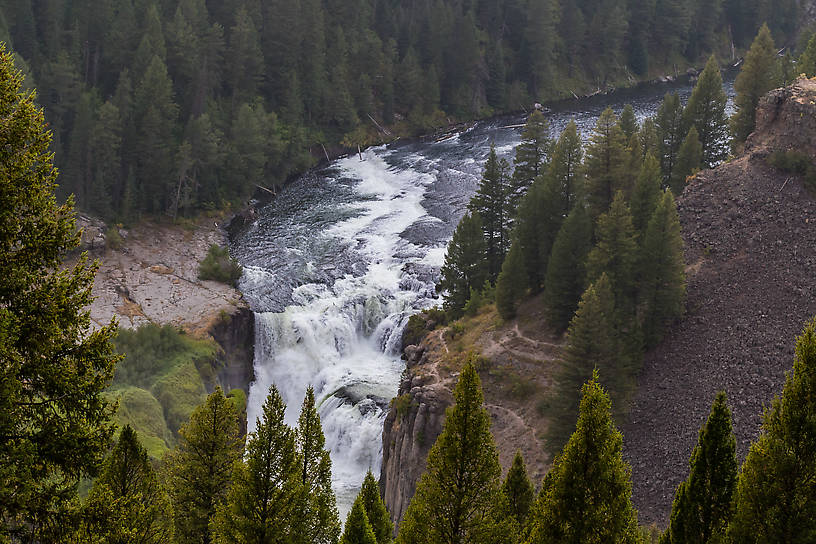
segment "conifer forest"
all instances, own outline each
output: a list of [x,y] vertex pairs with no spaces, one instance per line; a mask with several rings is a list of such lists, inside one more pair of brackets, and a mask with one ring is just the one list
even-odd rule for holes
[[[736,413],[744,392],[729,382],[695,411],[702,424],[664,520],[644,522],[633,494],[634,470],[623,433],[649,361],[654,361],[701,305],[692,278],[724,251],[699,221],[705,211],[682,204],[690,190],[717,196],[721,168],[744,168],[746,192],[758,176],[779,177],[770,199],[792,184],[807,211],[816,194],[816,133],[808,135],[816,110],[816,3],[791,0],[0,0],[0,508],[0,544],[499,544],[816,543],[816,316],[797,321],[798,336],[775,339],[786,366],[754,429]],[[141,297],[148,272],[225,303],[203,316],[156,318]],[[538,376],[508,374],[485,339],[496,330],[523,339],[530,326],[554,341],[530,341],[551,359]],[[547,468],[542,479],[520,449],[509,452],[496,415],[503,411],[547,422],[535,436]],[[643,85],[660,94],[653,108],[604,98]],[[103,247],[95,247],[77,226],[78,213],[105,224]],[[146,299],[163,311],[186,297],[170,288]],[[591,126],[553,114],[596,107]],[[739,281],[746,250],[716,272]],[[783,241],[800,251],[811,217]],[[117,285],[100,288],[98,273],[113,261]],[[179,261],[147,261],[163,244]],[[740,221],[725,196],[719,212]],[[240,315],[249,315],[248,336],[238,334]],[[493,140],[498,131],[515,131],[515,139]],[[184,266],[199,244],[203,259]],[[165,232],[182,232],[180,250]],[[456,158],[443,168],[440,148]],[[791,287],[806,298],[814,285]],[[530,366],[516,350],[510,362]],[[403,442],[382,444],[391,431]],[[704,238],[702,255],[689,248]],[[396,508],[393,489],[406,496]]]

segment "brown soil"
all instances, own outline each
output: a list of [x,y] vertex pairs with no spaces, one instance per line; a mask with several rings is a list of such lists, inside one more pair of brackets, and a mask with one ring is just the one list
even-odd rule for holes
[[781,392],[786,372],[792,367],[795,338],[805,321],[816,314],[816,285],[813,274],[816,266],[816,202],[800,181],[767,166],[764,157],[769,150],[758,137],[753,139],[750,154],[695,177],[677,202],[686,246],[688,292],[687,313],[658,348],[647,354],[628,423],[623,427],[625,455],[633,468],[634,501],[639,510],[641,523],[667,524],[675,488],[688,476],[688,461],[717,390],[727,390],[732,411],[739,461],[743,460],[752,441],[758,436],[763,409]]

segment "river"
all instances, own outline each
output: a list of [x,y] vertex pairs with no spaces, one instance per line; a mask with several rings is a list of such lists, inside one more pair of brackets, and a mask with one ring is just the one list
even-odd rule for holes
[[[379,478],[382,449],[382,427],[390,399],[396,394],[404,364],[400,357],[401,331],[411,314],[439,303],[435,290],[447,243],[477,185],[491,145],[512,164],[513,149],[520,139],[521,129],[503,127],[524,123],[524,116],[511,116],[482,122],[441,142],[404,141],[368,149],[359,159],[356,155],[335,161],[324,169],[307,173],[283,189],[275,199],[258,210],[257,220],[231,239],[231,252],[245,267],[239,286],[256,314],[255,381],[251,386],[247,411],[250,432],[255,428],[268,389],[274,382],[287,403],[286,422],[295,426],[307,385],[314,387],[332,464],[333,484],[343,522],[368,468]],[[639,120],[655,113],[666,91],[678,91],[685,101],[692,90],[686,85],[651,85],[608,95],[554,104],[545,110],[554,136],[573,118],[586,140],[603,109],[610,105],[618,114],[626,103],[631,103]],[[725,86],[730,97],[734,94],[731,80]]]

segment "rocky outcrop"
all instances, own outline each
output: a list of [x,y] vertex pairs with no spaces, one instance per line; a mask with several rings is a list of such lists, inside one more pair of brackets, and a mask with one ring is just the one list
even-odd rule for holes
[[816,315],[816,284],[813,273],[816,266],[816,201],[799,178],[769,167],[764,158],[772,151],[796,149],[816,158],[816,82],[802,80],[792,87],[771,92],[759,105],[756,131],[746,144],[746,153],[730,162],[695,176],[677,202],[686,249],[688,293],[686,314],[658,348],[647,354],[628,423],[623,427],[625,455],[633,468],[633,497],[642,523],[666,524],[676,486],[687,477],[689,458],[716,392],[723,389],[728,393],[740,460],[744,458],[752,441],[758,436],[762,411],[781,390],[786,372],[792,368],[794,343],[805,321]]
[[223,350],[221,365],[218,375],[218,380],[223,390],[228,392],[233,389],[242,389],[248,396],[249,392],[249,386],[254,380],[254,347],[255,341],[254,314],[248,307],[240,307],[232,314],[224,314],[209,330],[210,334]]

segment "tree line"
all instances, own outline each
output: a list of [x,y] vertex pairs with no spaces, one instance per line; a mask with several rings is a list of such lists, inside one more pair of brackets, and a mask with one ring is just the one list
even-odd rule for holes
[[513,168],[491,149],[480,184],[449,244],[439,287],[449,319],[474,314],[483,304],[494,302],[502,319],[513,319],[519,302],[529,295],[542,295],[548,325],[558,333],[568,332],[565,364],[557,380],[557,395],[551,428],[552,442],[557,447],[567,439],[579,388],[590,376],[594,366],[602,370],[615,405],[625,407],[645,350],[657,346],[666,330],[684,312],[685,286],[683,243],[674,195],[682,193],[689,177],[700,169],[710,168],[727,158],[731,149],[739,148],[754,128],[757,103],[768,90],[790,81],[798,68],[813,69],[808,63],[816,42],[814,37],[796,64],[789,56],[779,59],[768,25],[763,25],[751,46],[736,82],[736,113],[729,119],[726,114],[727,99],[716,57],[710,57],[685,106],[677,94],[667,94],[655,116],[638,123],[629,104],[617,116],[610,107],[602,113],[585,147],[572,121],[557,138],[551,138],[545,116],[537,111],[530,114],[515,152]]
[[745,48],[763,20],[768,22],[776,38],[788,44],[797,25],[798,3],[794,0],[534,0],[419,0],[406,3],[395,0],[275,0],[263,3],[256,0],[145,0],[67,1],[11,0],[0,3],[0,39],[9,45],[26,72],[28,89],[36,86],[51,129],[56,163],[62,172],[60,195],[75,194],[78,206],[108,219],[131,222],[144,213],[177,215],[244,202],[259,185],[273,189],[314,163],[327,147],[363,145],[395,134],[412,134],[459,119],[518,109],[528,104],[601,87],[699,61],[707,52],[728,49],[724,44]]

